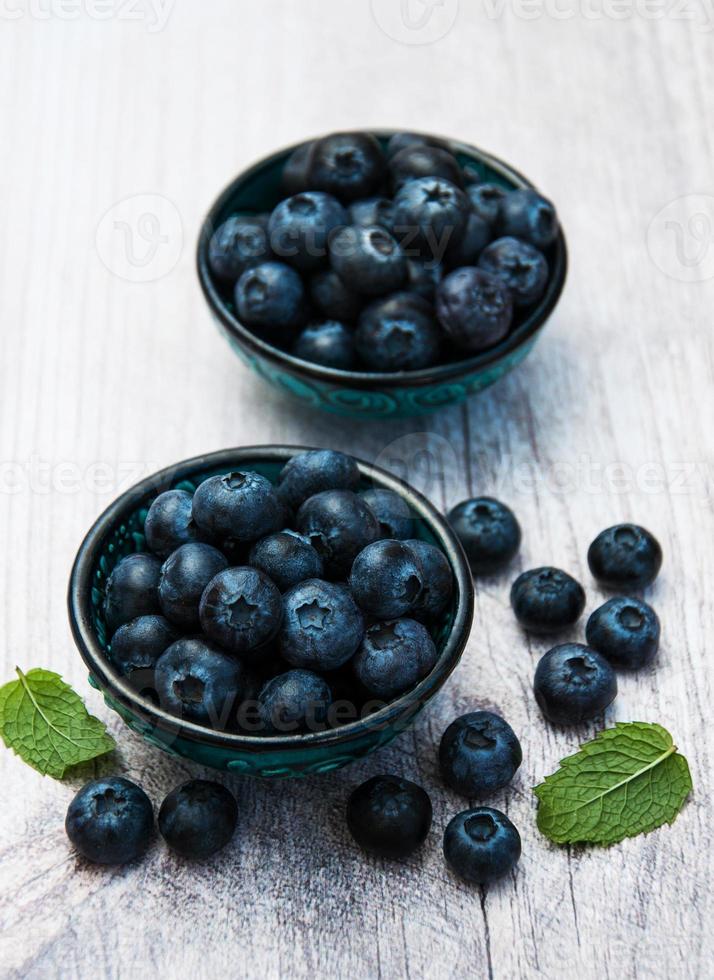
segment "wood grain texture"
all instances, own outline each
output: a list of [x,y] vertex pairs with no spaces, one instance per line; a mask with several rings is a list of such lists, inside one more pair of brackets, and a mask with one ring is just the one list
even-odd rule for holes
[[[711,121],[714,116],[714,63],[702,5],[689,4],[696,19],[589,16],[520,18],[513,7],[462,0],[454,28],[436,44],[400,45],[377,28],[366,0],[350,4],[324,0],[212,0],[202,5],[176,0],[162,30],[118,14],[97,20],[81,2],[77,19],[32,16],[29,5],[4,4],[0,18],[0,299],[3,354],[0,364],[0,585],[3,679],[18,665],[54,668],[78,688],[119,739],[118,768],[145,787],[154,801],[196,769],[160,755],[122,727],[89,687],[66,626],[65,585],[75,550],[98,511],[141,474],[203,450],[272,441],[342,447],[401,465],[445,507],[474,492],[491,492],[512,504],[525,528],[523,550],[512,572],[543,562],[562,565],[587,583],[589,612],[601,599],[584,563],[588,543],[598,530],[621,519],[637,519],[661,538],[667,561],[651,596],[663,620],[663,647],[656,666],[621,680],[618,700],[606,719],[658,721],[670,729],[691,765],[696,792],[674,826],[605,850],[552,848],[536,833],[533,787],[589,731],[556,731],[542,723],[529,688],[542,643],[519,633],[507,604],[510,574],[479,583],[474,630],[461,666],[429,711],[396,745],[336,776],[286,784],[231,780],[241,807],[241,829],[229,850],[202,866],[187,866],[157,844],[140,865],[111,871],[88,867],[71,855],[63,831],[64,812],[75,787],[44,779],[2,751],[0,973],[5,977],[476,977],[687,978],[713,975],[711,771],[712,501],[714,389],[713,280],[681,282],[683,263],[672,250],[663,273],[647,252],[647,231],[653,216],[682,195],[713,194]],[[315,415],[273,394],[241,367],[212,328],[193,271],[193,249],[199,223],[214,196],[239,168],[280,145],[323,130],[401,124],[478,143],[521,168],[557,200],[569,238],[572,272],[560,306],[535,354],[514,374],[470,403],[419,422],[356,423]],[[464,803],[438,785],[434,746],[453,716],[478,705],[499,709],[522,737],[525,761],[512,787],[494,799],[522,830],[524,855],[514,875],[484,893],[460,885],[446,872],[439,849],[442,827]],[[341,811],[353,784],[384,769],[415,777],[432,792],[436,820],[427,844],[412,860],[393,866],[363,857],[348,840]],[[154,282],[132,282],[111,273],[94,244],[99,221],[116,203],[136,194],[163,195],[181,219],[157,254],[157,270],[169,251],[177,264]],[[419,432],[445,464],[425,476],[404,438]]]

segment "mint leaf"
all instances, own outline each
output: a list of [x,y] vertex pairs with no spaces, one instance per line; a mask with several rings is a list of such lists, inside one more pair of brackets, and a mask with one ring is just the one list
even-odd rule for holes
[[617,724],[612,728],[599,733],[594,740],[582,745],[579,752],[562,760],[561,767],[533,790],[539,801],[537,824],[542,833],[556,843],[589,843],[609,845],[674,821],[692,788],[692,780],[686,759],[678,753],[669,732],[657,724],[632,722]]
[[59,779],[63,778],[68,768],[111,751],[115,744],[102,722],[88,713],[80,697],[56,673],[39,668],[33,669],[25,674],[17,667],[18,679],[5,684],[0,690],[0,734],[6,745],[39,772]]

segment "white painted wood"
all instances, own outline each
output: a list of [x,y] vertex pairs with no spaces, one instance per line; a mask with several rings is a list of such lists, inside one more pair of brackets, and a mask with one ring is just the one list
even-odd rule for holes
[[[16,664],[60,670],[119,738],[121,770],[144,785],[155,801],[195,768],[159,755],[122,727],[88,687],[65,620],[65,585],[75,550],[93,518],[127,483],[162,464],[227,445],[275,441],[346,447],[371,460],[409,433],[424,432],[452,460],[432,493],[445,506],[475,491],[495,492],[515,507],[526,533],[517,569],[552,561],[583,577],[591,610],[600,599],[584,563],[587,545],[598,530],[625,517],[647,524],[663,542],[667,562],[651,596],[663,619],[664,647],[654,668],[621,680],[621,693],[609,718],[663,722],[689,759],[697,789],[676,825],[606,851],[551,848],[535,831],[533,786],[575,747],[578,735],[547,728],[534,706],[529,683],[543,645],[520,634],[507,606],[510,575],[479,584],[474,632],[460,669],[415,729],[381,754],[331,778],[281,784],[231,781],[240,799],[241,827],[233,847],[204,866],[188,867],[157,845],[139,866],[109,871],[81,866],[69,852],[62,826],[74,787],[44,779],[2,751],[0,970],[6,977],[534,977],[683,978],[712,976],[711,726],[712,420],[714,413],[713,281],[679,281],[713,272],[714,246],[688,271],[675,249],[676,222],[701,210],[701,201],[665,214],[654,227],[652,246],[668,276],[651,259],[646,238],[651,219],[675,198],[713,193],[714,63],[703,1],[647,20],[649,8],[562,2],[569,19],[556,19],[536,7],[462,0],[454,27],[439,42],[417,46],[398,43],[378,28],[367,1],[170,1],[163,30],[148,17],[134,21],[124,0],[108,5],[0,3],[0,304],[3,341],[0,386],[0,580],[3,680]],[[561,304],[535,354],[519,371],[471,403],[416,422],[357,423],[316,415],[273,394],[241,367],[212,328],[192,267],[198,223],[219,188],[239,169],[275,147],[322,130],[402,124],[482,144],[525,171],[557,200],[569,237],[572,273]],[[513,787],[492,801],[506,809],[523,833],[524,855],[515,875],[482,895],[447,875],[440,853],[440,831],[462,802],[438,786],[434,744],[455,713],[480,705],[498,707],[521,735],[526,759]],[[396,867],[362,857],[346,835],[341,812],[350,786],[383,769],[421,779],[434,796],[435,826],[421,854]],[[161,230],[169,239],[134,276],[166,274],[152,282],[129,282],[101,261],[94,239],[104,213],[138,193],[166,197]],[[692,225],[683,258],[694,256],[699,225]],[[112,234],[114,268],[124,255]],[[449,17],[454,0],[433,15]]]

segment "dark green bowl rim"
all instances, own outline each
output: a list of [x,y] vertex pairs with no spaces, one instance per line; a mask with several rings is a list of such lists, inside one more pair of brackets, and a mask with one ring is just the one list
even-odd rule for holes
[[[275,347],[252,333],[226,308],[212,279],[208,265],[208,245],[216,225],[216,219],[241,183],[307,141],[302,140],[261,159],[234,178],[213,203],[201,227],[197,249],[197,268],[199,280],[208,305],[225,329],[244,347],[276,364],[290,369],[293,373],[341,387],[348,385],[360,388],[382,387],[385,383],[393,387],[425,386],[448,381],[467,373],[487,368],[526,343],[538,330],[551,314],[562,292],[567,272],[567,247],[561,225],[554,247],[555,260],[551,263],[551,273],[545,293],[531,314],[501,343],[476,356],[421,370],[384,373],[340,370],[304,361]],[[491,168],[506,181],[518,187],[534,187],[530,181],[507,163],[479,148],[453,139],[432,134],[421,134],[428,138],[441,140],[451,151],[467,155]],[[387,139],[401,130],[371,129],[375,136]]]
[[84,662],[102,690],[108,690],[120,704],[150,724],[200,743],[236,749],[271,750],[329,745],[375,730],[382,730],[411,707],[424,704],[439,690],[458,663],[469,636],[473,616],[474,596],[470,571],[460,543],[444,518],[421,493],[380,468],[356,459],[362,477],[403,496],[437,539],[451,566],[455,581],[456,608],[450,633],[433,670],[413,689],[367,718],[322,732],[284,736],[253,736],[214,731],[188,721],[180,721],[141,696],[114,669],[101,648],[92,625],[91,597],[93,573],[105,542],[125,515],[135,510],[151,495],[157,494],[201,470],[229,469],[261,462],[284,462],[297,453],[307,451],[312,447],[271,445],[233,448],[194,457],[163,469],[147,477],[122,494],[96,520],[82,542],[73,565],[68,588],[68,610],[73,637]]

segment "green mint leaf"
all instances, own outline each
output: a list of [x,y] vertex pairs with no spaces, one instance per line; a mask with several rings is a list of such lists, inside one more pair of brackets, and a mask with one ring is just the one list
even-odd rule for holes
[[33,669],[25,674],[17,667],[18,679],[5,684],[0,690],[0,734],[6,745],[40,773],[61,779],[69,768],[110,752],[115,744],[102,722],[88,713],[81,698],[56,673],[39,668]]
[[618,724],[598,734],[595,739],[583,745],[577,753],[562,760],[559,769],[533,790],[539,800],[537,823],[542,833],[555,843],[588,843],[608,845],[673,822],[692,789],[692,780],[686,759],[678,753],[669,732],[657,724],[631,722]]

